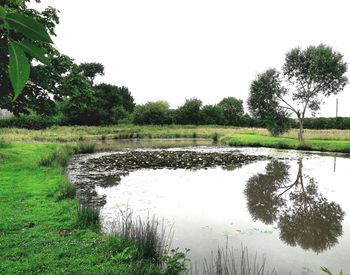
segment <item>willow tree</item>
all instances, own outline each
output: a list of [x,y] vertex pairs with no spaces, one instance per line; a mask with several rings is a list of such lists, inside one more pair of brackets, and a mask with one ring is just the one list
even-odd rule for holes
[[294,113],[298,120],[299,128],[298,140],[303,143],[304,121],[306,113],[309,110],[314,113],[320,110],[320,107],[329,96],[337,94],[343,90],[348,81],[345,75],[347,69],[347,65],[343,60],[343,56],[338,52],[334,51],[331,47],[322,44],[318,46],[310,46],[304,50],[297,48],[293,49],[286,54],[285,62],[281,72],[275,69],[270,69],[259,75],[251,84],[248,102],[249,109],[254,116],[259,117],[265,120],[272,130],[279,134],[288,130],[286,119]]

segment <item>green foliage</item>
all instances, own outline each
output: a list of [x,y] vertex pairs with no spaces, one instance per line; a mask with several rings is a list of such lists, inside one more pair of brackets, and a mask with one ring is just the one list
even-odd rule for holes
[[218,105],[222,108],[224,114],[225,120],[225,124],[232,125],[239,125],[239,122],[244,114],[243,100],[239,100],[234,97],[226,97],[220,101]]
[[206,105],[202,107],[200,111],[200,123],[204,125],[213,124],[221,125],[224,124],[225,120],[225,116],[224,111],[222,107],[218,105]]
[[5,24],[5,26],[7,22],[8,26],[8,29],[13,30],[22,34],[32,41],[37,41],[49,43],[52,43],[52,41],[46,30],[43,25],[36,21],[36,20],[29,16],[17,13],[13,13],[11,12],[6,14],[4,18]]
[[168,102],[162,101],[157,101],[155,102],[149,102],[143,105],[137,105],[134,110],[132,117],[133,123],[141,125],[148,124],[154,124],[158,125],[165,124],[171,124],[172,120]]
[[[286,129],[283,123],[292,112],[298,117],[299,131],[299,141],[303,142],[304,123],[306,111],[310,109],[313,113],[318,111],[325,98],[337,94],[343,90],[348,81],[345,75],[347,68],[347,64],[343,61],[343,57],[340,53],[336,52],[330,47],[322,44],[316,47],[312,45],[304,50],[297,48],[287,53],[283,67],[283,76],[275,69],[270,69],[259,75],[252,83],[250,89],[250,95],[248,101],[250,112],[255,116],[267,121],[271,125],[273,129],[277,128],[277,131],[272,130],[273,134],[283,133]],[[292,89],[288,90],[282,83],[287,82]],[[288,95],[292,98],[294,104],[287,102]]]
[[186,99],[186,102],[176,110],[175,119],[177,124],[192,124],[196,125],[200,124],[200,110],[202,105],[202,101],[198,99],[194,98],[190,98],[192,99]]
[[29,115],[26,116],[23,115],[16,117],[15,116],[4,119],[0,119],[0,128],[21,128],[38,130],[43,129],[50,127],[54,125],[58,125],[62,124],[62,120],[58,117],[49,116]]
[[190,261],[187,257],[187,253],[190,249],[186,249],[185,252],[179,251],[179,247],[175,249],[171,249],[170,254],[165,255],[162,259],[164,263],[165,267],[166,266],[163,272],[166,275],[181,274],[186,271],[187,271],[187,268],[186,263]]
[[29,77],[30,71],[30,66],[24,52],[20,46],[16,43],[14,42],[10,42],[9,45],[9,76],[14,89],[16,99],[23,89]]
[[[2,7],[0,13],[0,29],[1,33],[0,37],[1,43],[1,60],[5,61],[4,68],[8,67],[8,75],[3,71],[0,75],[0,80],[5,83],[9,80],[4,78],[9,78],[14,92],[12,97],[16,99],[23,90],[30,76],[30,65],[28,57],[33,57],[47,64],[48,60],[45,56],[45,52],[33,44],[38,43],[50,44],[52,41],[45,27],[33,17],[22,13],[21,7],[24,6],[24,5],[17,4],[17,11],[6,7]],[[9,60],[7,64],[7,53],[4,49],[8,47]],[[6,93],[11,95],[11,91],[3,91],[2,96]],[[10,88],[5,84],[3,88],[9,89]]]
[[104,75],[104,68],[103,64],[99,63],[83,63],[79,65],[79,69],[83,76],[87,78],[92,86],[93,86],[94,82],[94,78],[95,79],[97,75]]
[[91,106],[95,115],[95,124],[100,125],[117,124],[120,120],[124,119],[128,116],[129,112],[133,111],[135,105],[134,100],[129,91],[127,87],[120,87],[108,84],[103,83],[93,87],[93,91],[94,89],[93,95],[95,99],[95,103],[94,106]]

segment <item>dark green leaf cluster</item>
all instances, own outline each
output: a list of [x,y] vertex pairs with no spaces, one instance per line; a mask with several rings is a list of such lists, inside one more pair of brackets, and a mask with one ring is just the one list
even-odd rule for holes
[[[20,95],[26,84],[29,79],[30,73],[30,60],[27,58],[33,58],[47,65],[49,64],[49,60],[46,56],[46,53],[40,45],[53,43],[44,25],[37,21],[36,18],[25,13],[22,9],[25,8],[25,4],[17,1],[17,3],[9,1],[4,7],[0,7],[0,32],[1,62],[9,67],[7,72],[3,70],[1,74],[1,79],[3,82],[0,93],[1,98],[6,96],[16,98]],[[9,78],[12,88],[8,84],[9,81],[4,78]]]

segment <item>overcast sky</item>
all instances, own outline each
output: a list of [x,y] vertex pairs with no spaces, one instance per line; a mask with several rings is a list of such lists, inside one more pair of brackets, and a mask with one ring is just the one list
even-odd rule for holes
[[[350,64],[350,5],[348,0],[240,0],[123,0],[43,0],[43,4],[32,6],[41,8],[50,5],[60,10],[60,23],[56,30],[58,36],[54,39],[57,49],[80,62],[99,62],[105,65],[105,75],[97,81],[128,87],[138,104],[161,99],[168,101],[173,108],[182,104],[186,98],[197,97],[205,103],[217,103],[224,97],[233,96],[246,101],[249,93],[250,84],[257,74],[271,67],[281,68],[286,52],[295,47],[305,48],[309,45],[327,44],[343,54],[346,62]],[[339,96],[339,116],[350,116],[350,83]],[[335,97],[330,97],[318,116],[335,116]]]

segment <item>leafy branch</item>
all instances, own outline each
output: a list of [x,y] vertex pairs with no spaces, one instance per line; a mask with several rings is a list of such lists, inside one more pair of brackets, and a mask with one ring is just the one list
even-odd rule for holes
[[35,45],[37,43],[53,43],[49,35],[43,25],[29,16],[21,14],[12,10],[0,7],[0,29],[6,37],[8,48],[9,61],[8,74],[12,86],[14,91],[14,100],[21,94],[29,78],[30,72],[30,62],[28,58],[34,58],[45,65],[49,65],[49,60],[46,56],[45,51]]

